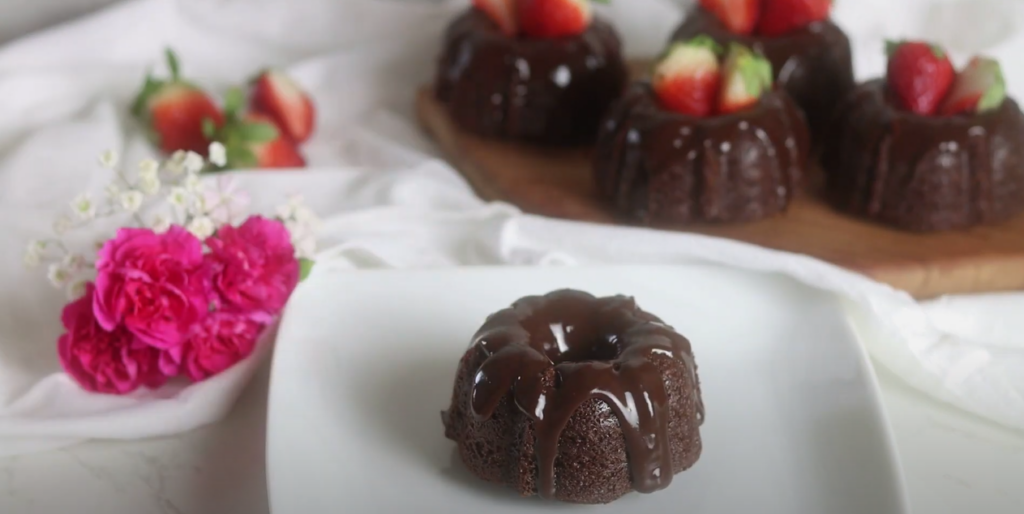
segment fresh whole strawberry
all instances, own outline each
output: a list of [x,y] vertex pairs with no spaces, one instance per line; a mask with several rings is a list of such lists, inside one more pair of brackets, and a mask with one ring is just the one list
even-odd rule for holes
[[280,71],[268,70],[261,73],[254,79],[251,100],[251,110],[265,114],[271,118],[281,130],[297,143],[306,142],[313,132],[316,116],[314,105],[307,93],[289,77]]
[[516,0],[473,0],[473,6],[478,9],[484,12],[491,20],[495,22],[503,33],[509,36],[513,36],[519,33],[519,25],[517,14]]
[[981,113],[991,111],[1001,107],[1006,97],[1006,88],[1001,67],[998,61],[989,58],[979,57],[974,57],[969,63],[966,68],[959,73],[940,110],[943,115],[970,114]]
[[715,100],[720,84],[720,66],[718,60],[719,46],[712,40],[702,35],[687,42],[673,43],[655,66],[652,81],[652,86],[662,105],[672,111],[693,116],[703,117],[712,114],[715,107]]
[[939,47],[923,42],[887,42],[887,51],[889,58],[887,76],[888,86],[898,102],[899,107],[921,115],[932,115],[936,113],[940,104],[946,96],[954,80],[954,69],[945,52]]
[[817,21],[827,19],[830,13],[832,5],[832,0],[763,0],[763,4],[760,19],[757,25],[757,34],[770,37],[779,36],[801,29]]
[[227,163],[221,169],[258,168],[297,168],[305,166],[305,160],[298,149],[296,142],[276,125],[273,118],[263,113],[253,112],[242,115],[240,111],[244,101],[243,93],[238,89],[232,89],[225,95],[225,123],[219,128],[210,123],[204,125],[204,133],[210,138],[220,142],[225,146]]
[[192,151],[205,156],[210,142],[203,132],[204,122],[216,126],[223,124],[223,116],[220,110],[207,94],[194,85],[182,79],[179,75],[179,64],[174,52],[169,49],[165,53],[171,78],[164,80],[147,75],[143,88],[137,96],[132,107],[132,113],[146,129],[149,139],[163,151],[167,153],[172,153],[179,150]]
[[716,16],[726,27],[729,31],[736,34],[747,35],[751,34],[757,24],[761,10],[761,0],[700,0],[700,4],[703,8]]
[[762,56],[739,44],[731,45],[722,70],[722,85],[717,108],[718,114],[730,114],[749,108],[758,103],[763,94],[772,88],[772,68],[770,62]]
[[589,27],[592,19],[592,7],[589,0],[517,0],[519,22],[523,32],[528,36],[538,38],[555,38],[579,35]]

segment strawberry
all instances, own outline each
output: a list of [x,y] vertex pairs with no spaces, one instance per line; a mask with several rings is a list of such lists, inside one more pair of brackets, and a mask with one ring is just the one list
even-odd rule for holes
[[268,115],[281,130],[297,143],[301,143],[308,140],[313,130],[316,116],[314,106],[309,96],[291,79],[280,71],[268,70],[261,73],[254,79],[251,102],[251,110]]
[[950,91],[940,109],[941,114],[946,115],[980,113],[998,109],[1006,97],[1006,88],[1000,64],[995,60],[982,57],[974,57],[969,63],[966,68],[959,73]]
[[771,37],[783,35],[805,27],[816,21],[827,19],[832,7],[832,0],[764,0],[761,17],[757,26],[757,34]]
[[764,92],[772,88],[772,67],[770,62],[762,56],[739,44],[732,44],[723,66],[722,77],[722,85],[719,97],[717,110],[719,114],[727,114],[740,111],[757,104]]
[[705,36],[699,36],[691,41],[672,44],[656,65],[653,73],[652,86],[663,106],[672,111],[693,116],[707,116],[712,113],[716,96],[720,82],[720,68],[717,55],[721,49],[714,41]]
[[220,128],[211,123],[204,123],[203,130],[206,136],[225,145],[227,161],[223,169],[253,168],[288,168],[305,167],[305,162],[295,142],[283,131],[279,130],[270,116],[257,112],[250,112],[241,116],[240,110],[244,102],[243,92],[237,88],[229,91],[225,97],[225,122]]
[[731,32],[743,35],[748,35],[752,33],[759,19],[761,8],[761,0],[700,0],[700,4],[703,8],[716,16],[726,27]]
[[522,30],[528,36],[539,38],[555,38],[578,35],[584,32],[590,25],[592,18],[592,9],[589,0],[518,0],[518,15]]
[[900,107],[917,114],[926,115],[935,114],[940,104],[947,94],[954,80],[953,66],[944,51],[939,47],[922,42],[887,42],[889,58],[887,74],[888,87],[895,96]]
[[197,87],[186,81],[182,80],[179,74],[179,64],[174,52],[169,49],[165,52],[170,75],[170,79],[156,79],[151,75],[147,75],[145,82],[132,107],[132,114],[146,128],[149,139],[163,151],[167,153],[172,153],[178,150],[193,151],[205,156],[210,141],[203,133],[203,123],[223,124],[223,116],[220,110],[207,94]]
[[503,33],[509,36],[515,36],[519,31],[519,23],[516,14],[516,0],[473,0],[473,6],[478,9],[484,12],[491,20],[495,22]]

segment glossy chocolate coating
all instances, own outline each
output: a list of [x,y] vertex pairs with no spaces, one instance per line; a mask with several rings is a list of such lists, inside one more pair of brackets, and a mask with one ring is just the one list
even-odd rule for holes
[[554,39],[513,38],[504,35],[488,17],[474,8],[452,21],[446,32],[436,80],[436,96],[445,106],[456,123],[464,129],[478,135],[518,140],[537,144],[567,146],[592,142],[601,116],[611,102],[620,95],[628,80],[628,71],[621,55],[621,43],[612,26],[596,18],[587,30],[579,36]]
[[779,37],[747,36],[731,33],[714,15],[699,6],[690,11],[683,23],[672,36],[673,40],[688,40],[700,35],[707,35],[726,47],[730,42],[737,42],[762,53],[771,61],[776,79],[804,111],[815,138],[829,125],[836,106],[855,87],[850,40],[839,27],[829,20],[817,22],[797,31]]
[[648,83],[641,82],[633,85],[619,102],[613,106],[602,126],[595,152],[594,171],[598,191],[619,216],[644,224],[707,222],[741,222],[761,219],[783,212],[798,189],[806,166],[808,151],[808,132],[802,113],[783,90],[768,91],[758,104],[746,110],[727,115],[699,118],[668,111],[662,108]]
[[919,232],[958,229],[1004,220],[1024,210],[1024,116],[1015,101],[1007,99],[999,109],[987,113],[963,116],[923,116],[895,108],[889,100],[885,80],[875,80],[858,87],[841,106],[823,158],[831,200],[838,208],[902,229]]
[[[531,424],[533,461],[536,469],[535,490],[540,496],[583,503],[608,503],[631,489],[647,494],[668,487],[674,474],[692,466],[700,454],[699,427],[705,416],[690,342],[656,317],[638,308],[634,299],[622,296],[599,298],[580,291],[562,290],[543,296],[526,297],[490,316],[474,337],[459,374],[470,378],[464,385],[457,380],[452,407],[443,416],[448,437],[461,442],[468,432],[506,433],[508,424],[497,418],[512,409]],[[592,432],[610,431],[613,438],[625,443],[625,454],[619,462],[608,462],[607,469],[585,469],[590,474],[604,477],[619,469],[629,469],[624,488],[604,487],[594,481],[584,480],[593,490],[560,491],[557,484],[574,484],[569,469],[584,472],[588,459],[573,460],[573,466],[564,466],[565,453],[558,443],[577,441]],[[605,416],[590,419],[593,400],[603,404]],[[589,423],[581,429],[578,420],[581,410]],[[561,450],[562,471],[555,472]],[[464,456],[464,460],[476,460],[477,455]],[[479,452],[476,445],[470,444],[470,452]],[[506,449],[500,453],[511,455],[517,453]],[[670,380],[685,380],[681,385]],[[487,441],[498,446],[502,441]]]

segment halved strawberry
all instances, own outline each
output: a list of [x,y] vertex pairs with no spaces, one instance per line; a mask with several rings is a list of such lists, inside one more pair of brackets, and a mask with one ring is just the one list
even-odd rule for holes
[[940,110],[943,115],[968,114],[987,112],[1001,107],[1006,97],[1006,87],[1001,67],[998,61],[983,57],[974,57],[969,63],[966,68],[959,73]]
[[225,96],[225,123],[219,128],[209,123],[205,124],[203,129],[207,137],[220,142],[225,146],[227,161],[223,169],[255,168],[288,168],[305,167],[305,162],[295,142],[285,133],[279,129],[272,118],[263,113],[253,112],[242,115],[241,111],[244,101],[243,93],[237,88],[229,91]]
[[259,74],[254,81],[251,102],[251,109],[265,114],[272,118],[279,128],[298,144],[307,140],[313,132],[316,115],[314,106],[312,101],[305,91],[288,76],[278,70],[268,70]]
[[727,114],[737,112],[748,108],[758,103],[762,95],[772,87],[772,67],[770,62],[764,57],[753,52],[745,46],[733,43],[730,47],[722,72],[722,85],[717,108],[719,114]]
[[752,33],[758,21],[761,10],[761,0],[700,0],[700,4],[703,8],[716,16],[726,27],[730,31],[737,34],[748,35]]
[[832,0],[764,0],[761,17],[757,26],[758,34],[766,36],[779,36],[805,27],[814,22],[828,18],[832,7]]
[[524,33],[529,36],[539,38],[554,38],[578,35],[584,32],[590,25],[592,18],[592,7],[589,0],[517,0],[519,22]]
[[953,67],[947,55],[940,47],[919,41],[903,42],[891,42],[886,43],[889,56],[887,75],[888,86],[902,108],[921,115],[934,115],[940,104],[946,96],[954,80],[954,72]]
[[681,42],[672,44],[656,65],[653,72],[652,85],[662,105],[672,111],[693,116],[708,116],[713,112],[720,81],[720,68],[718,58],[721,48],[712,40],[705,36],[700,36],[687,42]]
[[497,24],[503,33],[509,36],[515,36],[519,31],[519,25],[516,13],[516,0],[473,0],[473,6],[487,14],[489,18]]
[[203,123],[210,123],[217,127],[223,123],[223,116],[219,108],[207,94],[192,84],[180,78],[178,61],[173,51],[168,48],[165,52],[170,75],[170,79],[157,79],[148,73],[142,89],[135,99],[131,110],[133,115],[146,129],[148,138],[164,152],[172,153],[178,150],[192,151],[206,156],[210,140],[203,133]]

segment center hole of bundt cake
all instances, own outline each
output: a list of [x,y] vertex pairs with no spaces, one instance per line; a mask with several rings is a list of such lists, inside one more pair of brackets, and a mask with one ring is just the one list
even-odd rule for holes
[[555,364],[566,362],[610,361],[616,359],[620,353],[616,338],[599,333],[590,326],[563,321],[554,321],[547,324],[547,337],[541,336],[543,349],[547,357]]

